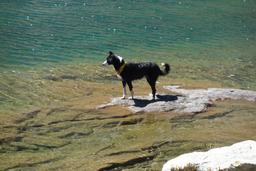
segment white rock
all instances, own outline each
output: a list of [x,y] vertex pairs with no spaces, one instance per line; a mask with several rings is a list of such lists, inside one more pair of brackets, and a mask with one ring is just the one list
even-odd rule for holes
[[205,171],[209,170],[213,171],[217,171],[221,169],[225,169],[238,166],[242,164],[256,164],[256,141],[251,140],[247,140],[247,141],[240,142],[229,146],[218,148],[212,149],[206,152],[194,152],[181,155],[176,158],[173,159],[164,164],[162,171],[170,171],[171,169],[178,168],[183,168],[189,164],[195,165],[199,167],[198,170],[201,171]]

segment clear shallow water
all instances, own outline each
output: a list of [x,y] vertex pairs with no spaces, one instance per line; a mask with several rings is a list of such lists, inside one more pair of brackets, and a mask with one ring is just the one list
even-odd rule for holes
[[[190,0],[150,1],[119,1],[99,0],[93,1],[79,0],[75,1],[69,0],[43,1],[35,0],[17,1],[1,0],[0,5],[0,58],[1,102],[13,101],[12,97],[22,99],[33,89],[33,95],[38,96],[38,91],[42,91],[35,84],[35,79],[42,79],[52,74],[58,75],[72,75],[79,78],[89,77],[93,82],[93,75],[98,72],[103,76],[106,70],[87,66],[98,65],[104,60],[107,52],[111,50],[125,57],[126,61],[146,61],[167,62],[172,65],[172,74],[167,77],[175,79],[206,80],[220,82],[224,86],[236,87],[256,90],[256,17],[256,2],[252,0],[243,0],[225,1],[221,0],[213,1]],[[66,63],[71,66],[67,68]],[[23,92],[22,97],[18,97]],[[38,68],[42,68],[37,72]]]

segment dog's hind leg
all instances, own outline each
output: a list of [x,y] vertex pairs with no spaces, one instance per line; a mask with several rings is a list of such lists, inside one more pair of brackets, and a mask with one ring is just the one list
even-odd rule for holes
[[132,83],[130,80],[129,82],[127,82],[131,95],[131,99],[134,99],[134,95]]
[[156,90],[156,89],[155,85],[156,87],[155,83],[156,82],[150,84],[152,91],[152,96],[153,100],[155,100]]
[[156,78],[152,78],[146,77],[147,80],[151,88],[152,92],[152,96],[153,100],[155,100],[156,90],[156,81],[157,79]]
[[123,94],[122,99],[125,99],[126,97],[126,81],[122,81],[123,89]]

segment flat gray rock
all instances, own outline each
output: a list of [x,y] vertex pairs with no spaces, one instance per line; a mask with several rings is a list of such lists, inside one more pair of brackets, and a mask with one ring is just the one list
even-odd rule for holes
[[163,87],[173,93],[180,94],[178,95],[173,95],[163,94],[157,95],[157,100],[153,101],[150,96],[137,96],[133,99],[121,99],[121,97],[112,98],[111,102],[98,106],[98,108],[105,108],[110,106],[119,105],[127,106],[133,113],[140,112],[164,112],[173,111],[177,113],[198,113],[206,111],[208,107],[212,105],[214,101],[219,100],[231,99],[234,100],[245,100],[255,102],[256,100],[256,92],[254,91],[236,89],[220,88],[196,89],[188,90],[190,89],[181,89],[177,86],[165,86]]

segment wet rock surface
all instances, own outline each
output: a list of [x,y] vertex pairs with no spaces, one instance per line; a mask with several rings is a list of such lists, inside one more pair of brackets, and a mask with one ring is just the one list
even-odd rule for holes
[[245,100],[255,102],[256,100],[256,92],[254,91],[235,89],[216,88],[200,89],[191,90],[185,89],[181,89],[176,86],[164,86],[164,88],[171,91],[171,92],[180,95],[175,95],[163,94],[157,95],[156,100],[151,100],[151,97],[147,96],[137,96],[133,99],[121,99],[120,97],[112,98],[111,102],[102,105],[97,108],[105,108],[110,106],[119,105],[127,106],[133,113],[140,112],[166,112],[171,111],[179,113],[196,113],[205,112],[208,107],[212,106],[215,101],[228,99],[235,100]]

